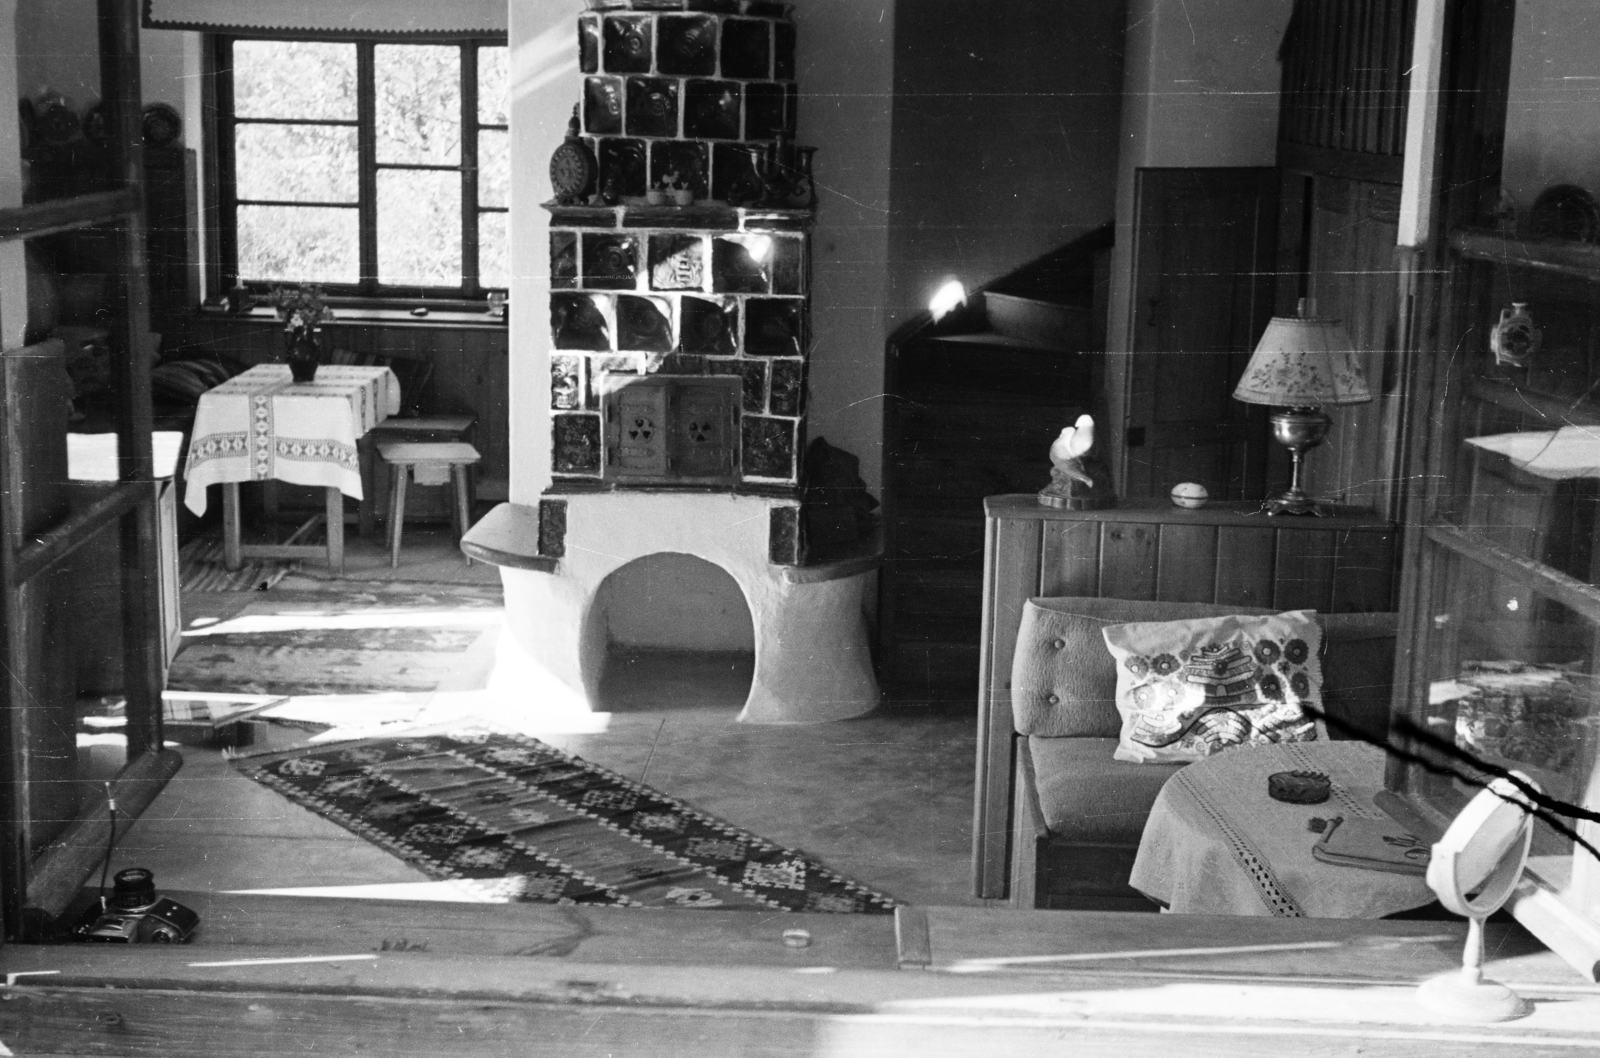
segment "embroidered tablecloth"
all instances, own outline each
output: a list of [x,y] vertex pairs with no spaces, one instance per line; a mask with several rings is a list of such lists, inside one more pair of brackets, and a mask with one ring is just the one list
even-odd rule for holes
[[210,484],[274,479],[302,485],[335,487],[358,501],[363,495],[356,441],[375,425],[400,410],[400,386],[393,372],[386,367],[321,365],[313,382],[294,383],[288,365],[268,364],[252,368],[203,394],[198,403],[186,469],[185,505],[198,516],[205,513],[207,488]]
[[[1319,835],[1307,825],[1314,818],[1387,819],[1372,799],[1383,787],[1384,755],[1380,749],[1356,741],[1321,741],[1245,747],[1227,751],[1182,768],[1163,786],[1148,818],[1129,883],[1135,888],[1179,913],[1300,917],[1374,918],[1428,904],[1434,898],[1423,877],[1323,863],[1311,854]],[[1267,778],[1273,773],[1297,770],[1327,773],[1333,785],[1330,800],[1318,805],[1285,804],[1267,796]]]

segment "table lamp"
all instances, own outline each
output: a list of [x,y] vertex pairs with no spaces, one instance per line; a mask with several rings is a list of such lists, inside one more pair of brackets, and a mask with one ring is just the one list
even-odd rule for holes
[[1326,405],[1363,403],[1372,399],[1353,344],[1338,320],[1305,315],[1305,299],[1301,299],[1299,313],[1294,317],[1274,317],[1267,326],[1232,396],[1238,401],[1275,406],[1270,419],[1275,439],[1290,450],[1293,466],[1290,488],[1281,495],[1267,499],[1263,506],[1268,514],[1328,514],[1325,506],[1307,494],[1300,485],[1303,454],[1323,442],[1332,421],[1321,408]]

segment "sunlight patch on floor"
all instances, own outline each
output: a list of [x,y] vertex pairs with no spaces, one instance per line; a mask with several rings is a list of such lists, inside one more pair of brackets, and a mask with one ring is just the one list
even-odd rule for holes
[[472,880],[453,879],[433,882],[393,883],[231,890],[227,892],[249,895],[274,895],[308,897],[497,904],[510,903],[509,897],[495,891],[499,886],[496,879]]
[[426,627],[491,627],[501,625],[504,611],[496,608],[430,610],[398,609],[387,612],[381,609],[341,614],[326,614],[315,612],[241,616],[196,628],[192,626],[182,634],[186,638],[231,634],[235,635],[310,630]]
[[[486,725],[494,729],[536,738],[556,735],[601,733],[610,727],[610,714],[590,711],[576,693],[551,674],[530,663],[509,634],[501,634],[483,645],[492,648],[492,656],[482,656],[478,665],[466,657],[460,671],[443,681],[435,691],[291,696],[287,702],[261,714],[264,718],[333,725],[307,740],[319,744],[365,738],[392,737],[468,724]],[[501,611],[493,611],[496,624],[502,619]]]

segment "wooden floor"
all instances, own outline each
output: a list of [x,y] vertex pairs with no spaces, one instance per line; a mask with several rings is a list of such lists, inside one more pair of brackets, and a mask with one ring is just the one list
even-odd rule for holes
[[[751,685],[751,659],[735,655],[635,653],[614,655],[601,683],[602,715],[586,728],[540,727],[536,701],[487,695],[495,677],[497,636],[491,634],[471,649],[435,692],[296,700],[294,715],[357,723],[414,718],[419,724],[475,714],[534,736],[776,842],[803,850],[846,876],[900,900],[939,905],[971,904],[969,872],[974,725],[966,712],[885,712],[859,720],[817,725],[749,725],[734,722]],[[328,890],[381,897],[401,893],[438,899],[482,899],[430,878],[376,846],[239,775],[218,751],[184,747],[186,764],[153,807],[121,837],[112,869],[138,865],[155,870],[160,885],[190,890]],[[185,619],[215,632],[248,603],[254,616],[279,596],[285,618],[310,617],[319,592],[340,601],[340,583],[362,593],[392,593],[443,582],[499,585],[497,569],[466,565],[447,533],[408,528],[401,569],[390,571],[381,543],[351,538],[345,580],[335,582],[312,562],[268,592],[190,593],[183,599]],[[284,747],[307,738],[308,731],[261,725],[262,747]]]

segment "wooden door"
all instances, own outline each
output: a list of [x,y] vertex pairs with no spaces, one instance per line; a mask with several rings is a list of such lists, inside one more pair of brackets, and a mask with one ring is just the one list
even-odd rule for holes
[[1217,169],[1141,169],[1136,174],[1132,320],[1124,488],[1129,497],[1164,496],[1175,483],[1193,481],[1203,484],[1216,499],[1256,499],[1263,493],[1268,442],[1264,410],[1232,400],[1232,390],[1271,314],[1274,285],[1278,174],[1273,168],[1221,168]]

